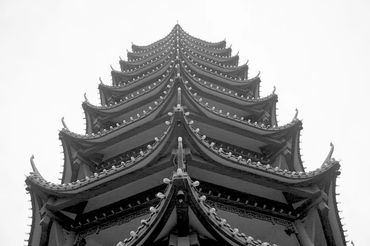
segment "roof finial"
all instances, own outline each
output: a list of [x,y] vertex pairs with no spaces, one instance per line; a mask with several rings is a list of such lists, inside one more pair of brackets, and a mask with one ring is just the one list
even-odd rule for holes
[[84,96],[85,102],[88,102],[87,96],[85,91]]
[[100,84],[103,84],[103,82],[100,76],[99,78]]
[[331,141],[330,144],[330,146],[331,148],[323,164],[327,164],[330,163],[330,159],[331,160],[334,149],[334,145]]
[[276,86],[273,86],[273,90],[272,94],[275,94],[276,90]]
[[111,70],[114,71],[114,69],[112,65],[110,65]]
[[178,141],[177,158],[177,170],[179,170],[179,169],[183,171],[185,171],[185,165],[183,157],[183,155],[184,149],[183,151],[182,137],[178,137]]
[[39,172],[34,162],[34,155],[32,154],[30,158],[30,163],[34,174],[38,175],[38,176],[42,177]]
[[119,60],[121,61],[124,60],[120,57],[122,56],[119,56]]
[[298,120],[298,117],[297,119],[298,115],[298,111],[299,112],[297,108],[295,110],[296,112],[294,116],[293,121]]
[[34,155],[32,154],[30,158],[30,163],[32,168],[34,172],[36,171],[36,167],[34,161]]
[[181,105],[181,89],[182,88],[178,87],[177,92],[177,107],[180,107]]
[[[177,64],[175,66],[176,70],[176,74],[177,72],[176,77],[180,78],[179,77],[181,76],[180,71],[181,73],[180,66],[181,65]],[[178,58],[177,56],[176,58]]]
[[247,66],[249,62],[249,58],[246,62],[246,64]]
[[67,131],[68,129],[68,128],[64,120],[64,117],[61,118],[61,119],[63,126]]
[[177,26],[179,24],[177,19],[176,22]]

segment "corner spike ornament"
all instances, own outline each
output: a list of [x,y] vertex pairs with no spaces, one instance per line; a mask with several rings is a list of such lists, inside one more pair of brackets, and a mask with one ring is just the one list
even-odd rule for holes
[[30,158],[30,163],[34,174],[40,177],[42,177],[35,164],[34,159],[34,155],[32,154]]
[[84,96],[85,102],[88,102],[87,96],[85,91]]
[[274,86],[273,89],[272,94],[275,95],[276,90],[276,86]]
[[99,78],[100,84],[103,84],[103,82],[100,76]]
[[296,111],[294,116],[293,121],[299,120],[298,119],[298,114],[299,112],[297,108],[294,110]]
[[30,158],[30,163],[34,173],[35,171],[36,173],[37,169],[34,162],[34,155],[32,154]]
[[64,129],[69,130],[64,120],[64,116],[63,118],[62,116],[61,121]]
[[329,164],[332,158],[332,155],[334,151],[334,145],[331,141],[330,144],[330,150],[323,164],[323,165],[328,164]]

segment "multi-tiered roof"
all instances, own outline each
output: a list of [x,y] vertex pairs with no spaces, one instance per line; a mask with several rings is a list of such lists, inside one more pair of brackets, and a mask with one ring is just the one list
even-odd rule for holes
[[101,106],[92,105],[86,97],[83,106],[86,117],[86,134],[72,133],[63,121],[63,128],[59,135],[63,145],[65,160],[61,185],[46,181],[37,170],[31,157],[33,173],[25,179],[32,198],[33,218],[29,245],[210,245],[273,245],[345,245],[342,226],[338,214],[335,197],[335,184],[339,169],[339,163],[331,158],[333,147],[321,167],[313,171],[305,172],[299,153],[299,140],[302,123],[295,115],[291,122],[281,126],[277,125],[276,110],[277,95],[273,92],[265,97],[259,97],[260,76],[249,78],[247,64],[239,65],[239,55],[232,56],[231,48],[226,48],[226,42],[210,43],[189,35],[177,24],[166,37],[147,46],[132,45],[132,52],[127,53],[128,61],[120,60],[120,71],[112,69],[112,85],[99,84]]

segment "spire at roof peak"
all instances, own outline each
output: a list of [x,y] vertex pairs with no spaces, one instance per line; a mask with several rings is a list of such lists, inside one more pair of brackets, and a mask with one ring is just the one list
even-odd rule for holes
[[176,23],[173,29],[181,29],[181,26],[177,20]]

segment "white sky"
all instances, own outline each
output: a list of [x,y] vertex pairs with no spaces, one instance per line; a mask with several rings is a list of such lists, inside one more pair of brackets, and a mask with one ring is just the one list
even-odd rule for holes
[[249,60],[252,76],[261,70],[262,83],[261,96],[269,95],[276,84],[278,97],[278,117],[281,123],[289,122],[294,115],[294,109],[299,108],[299,118],[303,120],[301,152],[309,170],[319,167],[326,156],[331,140],[335,145],[334,158],[341,160],[342,172],[338,189],[340,205],[349,236],[357,245],[368,245],[369,202],[370,175],[367,168],[370,131],[369,123],[370,43],[370,1],[197,1],[79,1],[37,1],[1,0],[0,5],[0,106],[1,113],[0,152],[2,170],[0,190],[1,200],[0,245],[22,245],[26,236],[30,204],[24,190],[24,175],[30,172],[29,157],[34,153],[36,163],[43,176],[52,181],[56,181],[63,164],[58,132],[61,127],[60,119],[63,115],[69,128],[77,132],[83,132],[84,124],[81,102],[85,91],[91,102],[98,104],[98,76],[102,77],[105,83],[110,83],[110,63],[118,70],[118,56],[126,57],[126,49],[130,49],[131,42],[144,45],[156,41],[170,32],[177,20],[186,31],[195,36],[214,42],[225,39],[232,45],[234,54],[240,50],[241,63]]

